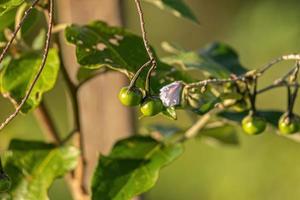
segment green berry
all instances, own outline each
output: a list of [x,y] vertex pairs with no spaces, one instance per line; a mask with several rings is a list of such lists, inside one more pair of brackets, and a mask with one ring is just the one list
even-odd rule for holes
[[159,98],[155,98],[151,97],[146,99],[141,106],[140,110],[144,116],[152,116],[156,115],[162,111],[163,109],[163,105],[160,99]]
[[242,121],[242,127],[245,133],[249,135],[256,135],[262,133],[266,128],[266,122],[264,118],[257,116],[247,115]]
[[300,122],[299,118],[294,116],[290,117],[286,114],[283,114],[279,120],[278,124],[278,128],[280,132],[282,135],[286,135],[293,134],[299,131],[300,129]]
[[136,106],[140,104],[142,100],[143,96],[143,95],[140,89],[135,87],[134,87],[129,90],[128,87],[123,87],[120,91],[118,96],[121,103],[126,106]]

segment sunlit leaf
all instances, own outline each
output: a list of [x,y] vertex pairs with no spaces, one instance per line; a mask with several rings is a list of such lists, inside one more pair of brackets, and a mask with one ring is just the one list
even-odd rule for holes
[[68,146],[55,148],[54,146],[38,142],[29,142],[17,140],[12,142],[9,149],[4,158],[5,169],[12,181],[12,187],[8,192],[12,199],[44,200],[48,199],[48,189],[56,178],[61,177],[66,173],[75,168],[77,164],[77,158],[80,152],[74,147]]
[[[13,59],[8,63],[3,72],[1,76],[1,90],[4,96],[9,98],[14,104],[21,102],[25,95],[29,87],[32,82],[34,77],[37,73],[41,62],[41,55],[34,53],[29,53],[31,54],[26,54],[17,59]],[[22,109],[22,112],[27,112],[32,109],[38,106],[42,99],[43,94],[53,88],[56,82],[58,74],[60,63],[57,51],[56,49],[51,49],[49,53],[45,67],[39,79],[35,85],[33,90],[29,98],[26,102]]]
[[177,17],[182,17],[191,20],[196,23],[199,23],[198,19],[196,17],[191,10],[186,4],[183,0],[143,0],[150,3],[160,8],[161,9],[170,11],[171,13]]
[[160,169],[171,162],[183,153],[183,148],[181,144],[173,145],[165,145],[154,140],[154,139],[147,137],[133,137],[119,141],[114,147],[108,156],[100,156],[99,162],[94,175],[92,183],[92,200],[130,200],[134,197],[152,188],[158,179]]
[[[135,72],[145,63],[149,60],[149,58],[144,46],[142,38],[121,28],[108,26],[105,22],[97,21],[85,26],[73,25],[67,28],[65,34],[67,40],[76,46],[76,54],[78,63],[86,68],[96,70],[104,66],[123,73],[130,78],[132,78]],[[157,58],[158,62],[157,73],[153,77],[151,83],[151,88],[157,93],[161,87],[176,80],[182,80],[188,82],[192,79],[184,72],[162,62]],[[147,68],[141,75],[138,81],[138,86],[143,87],[144,85]]]
[[22,4],[25,0],[1,0],[0,3],[0,16],[12,9]]

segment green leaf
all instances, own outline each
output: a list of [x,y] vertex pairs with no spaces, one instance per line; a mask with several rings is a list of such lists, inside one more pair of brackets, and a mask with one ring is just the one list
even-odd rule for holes
[[56,178],[61,177],[66,173],[75,168],[77,164],[77,158],[80,152],[74,147],[68,146],[55,148],[55,147],[50,148],[50,145],[39,142],[12,141],[9,150],[5,155],[5,169],[12,181],[12,187],[8,192],[12,199],[48,200],[48,189]]
[[222,43],[217,43],[217,42],[209,45],[205,48],[201,50],[200,54],[205,57],[209,58],[213,60],[224,67],[229,71],[234,74],[239,75],[246,73],[248,70],[240,64],[239,59],[239,57],[236,51],[232,48],[226,44]]
[[181,155],[183,151],[183,147],[179,144],[169,145],[167,146],[154,140],[154,139],[147,137],[139,137],[137,136],[119,141],[113,148],[109,156],[101,156],[92,181],[92,200],[129,200],[153,187],[157,180],[159,175],[159,170],[164,166],[170,163]]
[[[149,60],[149,58],[144,46],[142,38],[127,31],[121,28],[108,26],[106,23],[99,21],[95,21],[88,25],[84,26],[73,25],[66,28],[65,34],[67,41],[77,46],[76,47],[76,55],[78,63],[86,68],[97,70],[102,67],[107,67],[111,69],[116,70],[124,74],[131,79],[136,71],[145,63]],[[184,72],[162,62],[158,58],[157,76],[153,76],[151,87],[153,91],[158,92],[161,87],[176,80],[182,80],[189,83],[192,79]],[[146,71],[144,71],[138,80],[138,86],[143,88],[146,75]]]
[[13,9],[9,11],[2,15],[0,15],[0,32],[4,31],[5,28],[8,28],[12,26],[13,24],[14,26],[15,19],[16,9]]
[[[12,59],[5,68],[1,76],[1,90],[4,96],[9,98],[13,103],[20,103],[24,97],[29,87],[32,82],[34,77],[37,73],[41,62],[41,55],[34,53],[28,53],[30,54],[23,55],[17,59]],[[53,88],[56,82],[58,74],[60,63],[57,50],[52,48],[49,53],[45,67],[39,79],[35,85],[33,90],[29,98],[26,102],[21,111],[25,113],[38,106],[42,99],[43,94]]]
[[239,144],[239,141],[237,133],[239,133],[238,132],[235,126],[231,125],[224,125],[222,126],[210,128],[206,128],[200,131],[199,135],[198,133],[199,138],[200,138],[209,143],[218,144],[235,145]]
[[1,0],[0,3],[0,16],[14,8],[20,5],[25,1],[23,0]]
[[[269,110],[263,110],[265,111],[260,111],[256,112],[259,113],[257,114],[265,118],[269,124],[270,123],[273,127],[277,127],[279,118],[280,118],[283,113],[284,112],[279,111]],[[218,116],[226,119],[230,121],[236,122],[240,123],[245,116],[247,116],[248,112],[242,112],[240,113],[228,111],[225,111],[220,113],[219,112]]]
[[185,3],[183,0],[143,0],[154,5],[161,9],[170,11],[171,13],[177,17],[181,17],[189,19],[198,24],[199,24],[199,22],[198,20],[191,10]]
[[170,49],[170,47],[177,50],[173,51],[174,55],[169,56],[162,59],[165,62],[171,65],[177,65],[181,66],[184,70],[198,70],[202,72],[206,77],[210,77],[212,76],[216,78],[226,78],[230,76],[230,72],[228,69],[221,65],[210,57],[201,55],[197,52],[193,51],[188,51],[180,49],[178,49],[174,46],[170,44],[167,44]]
[[94,77],[98,75],[106,72],[107,70],[107,68],[103,67],[98,69],[97,67],[97,69],[93,69],[88,67],[82,66],[80,66],[79,70],[77,72],[77,79],[80,83],[93,78]]

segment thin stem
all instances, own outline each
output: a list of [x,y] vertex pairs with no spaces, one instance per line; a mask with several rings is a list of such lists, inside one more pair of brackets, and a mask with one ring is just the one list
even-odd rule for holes
[[233,105],[235,103],[233,102],[230,102],[223,104],[218,107],[215,108],[204,115],[195,123],[194,123],[192,127],[189,128],[180,139],[176,141],[178,142],[184,142],[195,137],[199,134],[200,134],[202,129],[204,129],[211,118],[212,116],[221,111]]
[[152,60],[148,60],[150,61],[147,61],[144,65],[139,68],[139,69],[135,74],[130,83],[129,88],[130,90],[135,85],[137,80],[141,73],[145,68],[151,64]]
[[145,85],[146,96],[151,96],[151,92],[150,88],[151,82],[150,84],[151,80],[151,75],[154,70],[155,70],[156,66],[156,65],[157,64],[153,63],[150,69],[147,74],[146,78]]
[[187,86],[188,88],[197,87],[205,86],[209,84],[216,84],[231,83],[229,82],[235,83],[240,80],[241,81],[243,81],[245,78],[243,76],[239,76],[239,77],[224,79],[210,79],[204,80],[194,83],[187,84]]
[[12,36],[2,51],[2,53],[0,55],[0,63],[2,62],[10,47],[17,35],[25,21],[29,15],[32,11],[33,9],[39,1],[40,0],[35,0],[29,8],[25,11],[24,15],[17,26],[16,27],[12,35]]
[[37,119],[38,120],[45,131],[45,133],[56,145],[60,145],[62,141],[61,140],[57,129],[46,105],[44,101],[42,101],[38,108],[35,110],[35,114]]
[[152,51],[147,38],[147,33],[145,27],[145,23],[144,16],[141,6],[140,0],[135,0],[135,3],[138,11],[140,22],[141,29],[143,38],[144,44],[145,47],[149,57],[152,62],[156,63],[156,62],[153,51]]
[[[49,20],[48,26],[47,37],[43,54],[42,58],[42,62],[37,73],[34,78],[29,88],[26,93],[25,97],[23,98],[21,102],[16,108],[15,112],[8,117],[1,125],[0,127],[0,131],[10,123],[18,114],[21,110],[23,106],[29,97],[32,91],[42,72],[45,66],[49,51],[50,47],[51,35],[52,31],[53,19],[53,13],[54,5],[53,0],[50,0],[49,16],[50,22]],[[1,62],[3,58],[0,55],[0,62]],[[29,16],[26,12],[24,16],[26,18],[25,16]],[[39,2],[38,1],[38,0],[34,2],[35,3]],[[21,22],[24,21],[24,17],[22,21],[21,19]],[[20,29],[19,26],[17,30]],[[5,53],[4,54],[2,53],[1,55],[4,55]],[[33,6],[29,7],[32,8],[32,7]],[[15,37],[14,35],[13,39]],[[9,45],[6,46],[9,47]],[[5,52],[5,51],[6,50],[2,51]]]
[[263,67],[261,68],[263,69],[259,70],[259,73],[261,74],[265,73],[268,70],[274,65],[282,61],[291,60],[298,60],[299,62],[300,58],[300,54],[287,54],[289,55],[284,55],[280,57],[273,60]]
[[292,104],[291,89],[288,85],[287,87],[287,99],[288,103],[287,106],[287,110],[288,116],[291,116],[292,114],[291,104]]

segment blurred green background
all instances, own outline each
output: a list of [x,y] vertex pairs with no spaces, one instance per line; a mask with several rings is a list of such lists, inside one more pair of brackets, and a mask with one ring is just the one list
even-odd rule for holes
[[[239,133],[241,144],[237,146],[224,146],[214,147],[197,140],[190,141],[185,145],[186,149],[185,154],[170,166],[163,169],[158,183],[151,191],[144,195],[146,200],[278,200],[286,199],[291,200],[300,200],[300,159],[298,159],[300,152],[300,144],[275,135],[273,130],[268,130],[264,135],[253,137],[249,137]],[[300,0],[254,0],[250,1],[240,0],[213,0],[209,1],[199,0],[186,0],[200,20],[200,26],[183,19],[179,19],[148,4],[144,4],[148,33],[152,44],[158,49],[158,53],[162,56],[166,54],[160,49],[161,42],[165,41],[174,42],[187,49],[196,50],[213,41],[220,41],[228,43],[239,52],[242,63],[249,68],[257,68],[274,58],[287,53],[300,52],[300,27],[299,23],[300,15]],[[0,136],[0,150],[4,150],[9,138],[15,137],[28,139],[33,138],[44,139],[40,129],[32,114],[25,116],[19,116]],[[65,96],[62,84],[58,84],[52,92],[46,95],[46,103],[52,107],[51,112],[57,117],[55,120],[61,131],[67,133],[69,129],[67,118],[66,101],[57,101],[59,95],[63,100]],[[274,108],[284,110],[286,106],[285,91],[280,89],[263,95],[258,98],[258,108]],[[133,1],[123,0],[125,22],[127,27],[135,33],[139,33],[138,20]],[[63,185],[63,181],[59,179],[49,192],[52,200],[66,200],[71,199]],[[261,82],[261,86],[269,83],[284,72],[291,63],[287,63],[271,70]],[[12,110],[10,104],[2,100],[0,105],[2,118]],[[162,123],[161,117],[153,120],[141,120],[140,126],[151,123]],[[189,126],[188,121],[182,116],[176,123],[181,126]],[[300,104],[298,99],[295,112],[300,113]]]

